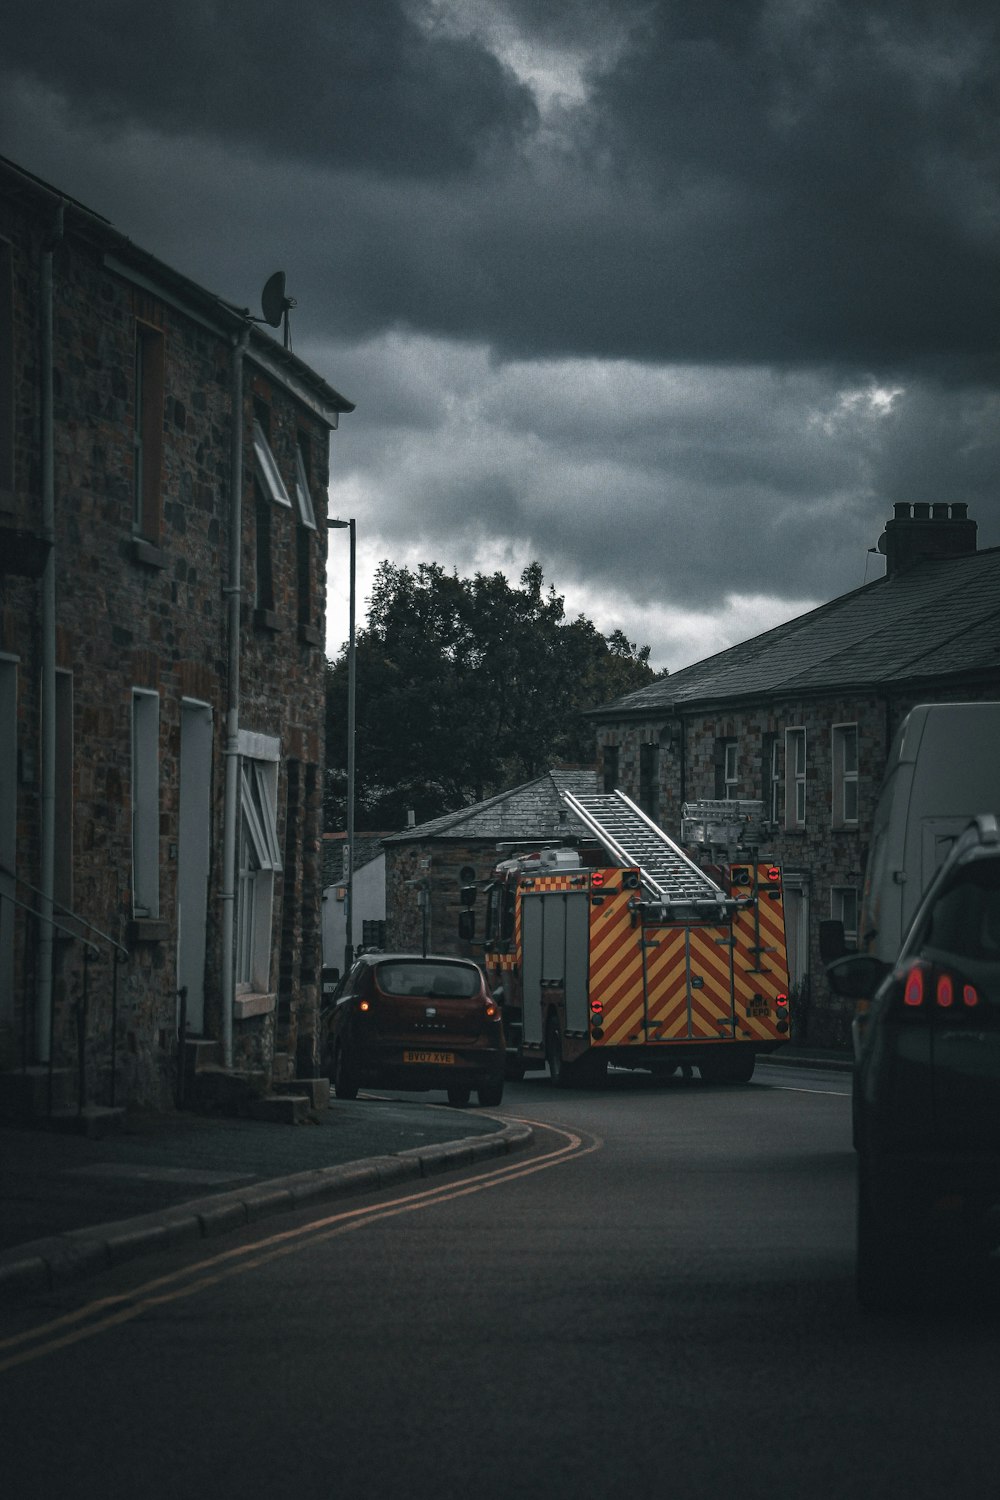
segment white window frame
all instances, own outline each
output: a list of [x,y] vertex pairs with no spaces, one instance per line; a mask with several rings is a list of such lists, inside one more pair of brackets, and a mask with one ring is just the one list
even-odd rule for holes
[[845,942],[854,948],[858,947],[859,911],[860,905],[859,892],[856,887],[831,887],[831,918],[842,923]]
[[135,918],[155,919],[159,917],[159,694],[150,690],[133,688],[131,706],[132,905]]
[[786,729],[784,734],[785,748],[785,828],[792,829],[806,827],[806,731],[804,727],[797,726]]
[[768,804],[769,810],[769,821],[777,827],[781,821],[781,756],[780,752],[781,740],[776,733],[771,739],[769,776],[770,778]]
[[831,797],[831,818],[833,828],[855,828],[858,824],[859,791],[858,786],[858,727],[856,723],[833,724],[831,731],[831,760],[832,774]]
[[739,798],[738,743],[735,739],[728,739],[724,745],[724,783],[726,800],[734,800]]
[[297,445],[296,450],[296,472],[295,483],[296,495],[301,523],[312,530],[316,530],[315,514],[307,477],[303,455],[301,449]]
[[262,425],[256,417],[253,422],[253,442],[256,461],[265,493],[274,501],[291,509],[292,503]]
[[269,737],[241,732],[240,817],[236,955],[236,992],[266,994],[271,991],[272,942],[275,878],[282,868],[277,822],[278,742]]

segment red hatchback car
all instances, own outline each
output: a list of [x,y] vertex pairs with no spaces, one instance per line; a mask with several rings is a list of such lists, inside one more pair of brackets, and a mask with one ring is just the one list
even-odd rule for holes
[[467,1105],[474,1087],[481,1106],[496,1106],[503,1100],[505,1047],[500,1007],[490,995],[482,969],[472,961],[448,957],[371,953],[360,956],[337,988],[323,1020],[323,1071],[331,1078],[338,1099],[355,1099],[360,1086],[371,1085],[421,1091],[442,1087],[452,1105]]

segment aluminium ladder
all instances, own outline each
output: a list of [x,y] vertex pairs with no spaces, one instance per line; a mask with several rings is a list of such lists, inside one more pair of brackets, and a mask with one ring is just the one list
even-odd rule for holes
[[642,883],[652,899],[666,908],[681,907],[725,915],[746,903],[729,896],[656,824],[622,792],[576,795],[564,790],[560,794],[570,809],[599,840],[618,866],[638,866]]

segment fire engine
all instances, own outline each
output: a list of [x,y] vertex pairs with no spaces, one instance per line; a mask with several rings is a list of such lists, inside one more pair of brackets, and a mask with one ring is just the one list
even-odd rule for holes
[[664,1077],[695,1064],[706,1082],[744,1082],[751,1078],[757,1055],[779,1048],[789,1035],[788,982],[780,866],[761,858],[762,803],[729,801],[689,803],[682,807],[681,837],[693,858],[622,792],[578,796],[564,790],[562,798],[587,832],[576,845],[515,850],[497,866],[487,892],[485,967],[503,1004],[510,1076],[547,1065],[555,1085],[602,1081],[608,1066],[648,1069]]

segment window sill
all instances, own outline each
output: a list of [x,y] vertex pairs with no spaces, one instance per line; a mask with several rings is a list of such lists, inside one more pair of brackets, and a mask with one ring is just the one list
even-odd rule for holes
[[256,628],[272,633],[278,633],[281,628],[281,621],[276,612],[270,609],[258,608],[254,612],[254,624]]
[[133,561],[152,568],[159,569],[166,568],[167,558],[164,550],[145,539],[135,536],[132,540],[131,556]]
[[235,996],[233,1014],[235,1020],[243,1020],[262,1015],[271,1014],[276,1009],[277,993],[265,993],[247,992]]
[[298,640],[302,643],[318,648],[323,645],[323,638],[321,632],[317,627],[306,624],[299,624],[298,629]]
[[129,936],[130,944],[145,942],[156,943],[168,941],[170,934],[170,925],[166,920],[147,918],[134,918],[129,925]]

